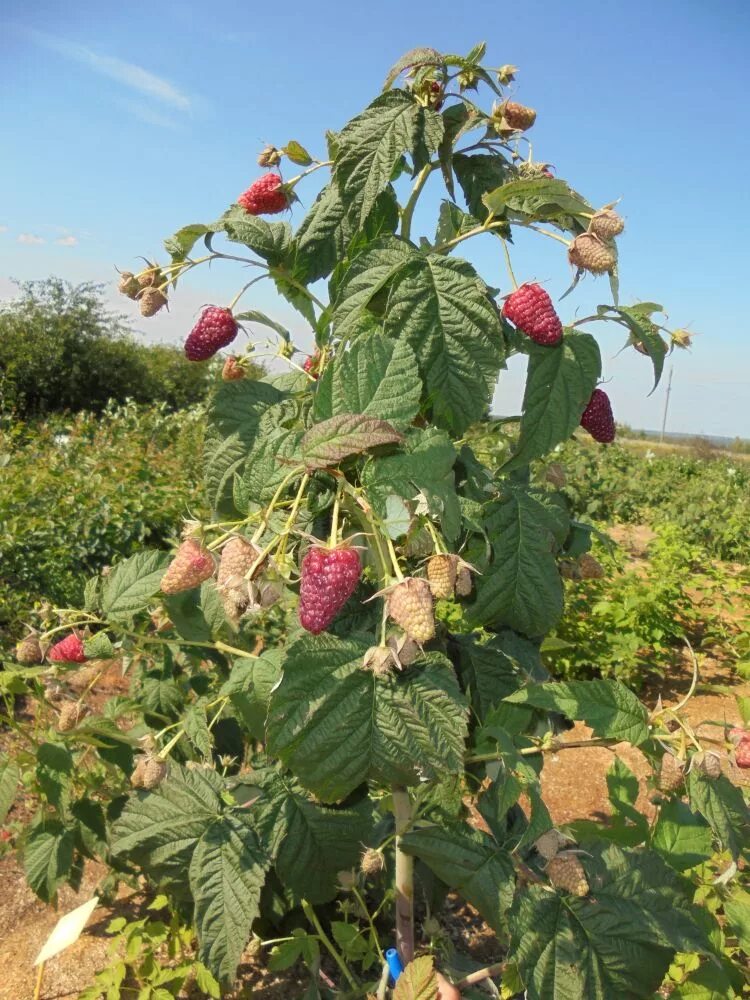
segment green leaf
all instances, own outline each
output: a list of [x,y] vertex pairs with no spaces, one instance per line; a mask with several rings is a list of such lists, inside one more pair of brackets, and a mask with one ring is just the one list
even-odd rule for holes
[[480,912],[490,926],[498,932],[503,926],[505,915],[513,899],[515,875],[510,853],[485,834],[456,824],[448,827],[431,827],[410,831],[401,840],[403,850],[420,858],[445,883],[456,890]]
[[[466,636],[455,636],[453,640],[456,646],[457,655],[455,662],[464,687],[470,692],[471,703],[480,721],[484,721],[492,710],[509,695],[518,690],[525,682],[545,680],[548,676],[546,669],[542,665],[537,645],[517,635],[509,642],[512,633],[505,632],[481,644]],[[529,715],[527,711],[516,711],[525,722]]]
[[442,112],[444,128],[444,134],[438,149],[438,155],[440,162],[442,175],[448,192],[451,198],[455,200],[455,189],[453,175],[453,166],[454,148],[457,138],[471,127],[473,121],[466,106],[462,104],[449,104]]
[[284,480],[295,467],[299,465],[301,477],[303,471],[301,443],[304,434],[302,430],[279,426],[266,434],[260,433],[247,460],[242,478],[243,498],[247,504],[251,503],[262,505],[269,503]]
[[45,903],[52,903],[55,899],[59,885],[66,880],[73,862],[74,836],[72,830],[66,830],[58,820],[47,820],[32,829],[26,841],[23,856],[25,874],[30,887]]
[[595,736],[626,741],[637,747],[649,737],[648,712],[631,691],[618,681],[605,679],[583,681],[551,682],[527,687],[505,699],[514,704],[527,704],[549,711],[558,711],[573,720],[582,721],[592,728]]
[[207,968],[201,962],[195,962],[193,966],[195,975],[195,984],[202,993],[213,1000],[220,1000],[222,991],[220,985]]
[[487,570],[475,580],[476,600],[465,609],[469,621],[479,626],[505,626],[530,636],[540,636],[553,628],[562,613],[563,589],[553,552],[555,547],[555,535],[561,526],[557,523],[557,514],[549,508],[547,496],[519,487],[508,486],[502,499],[486,509],[485,530],[492,543],[493,559]]
[[284,341],[290,341],[290,334],[287,328],[278,322],[269,317],[263,312],[256,310],[246,310],[242,312],[233,314],[235,319],[238,323],[253,323],[268,327],[278,333]]
[[68,779],[73,773],[73,757],[70,751],[65,747],[55,743],[43,743],[38,747],[36,774],[37,780],[47,800],[59,809],[67,795]]
[[470,155],[455,153],[452,159],[452,165],[464,194],[470,213],[482,223],[487,219],[488,211],[483,199],[487,193],[496,189],[507,181],[512,169],[507,160],[497,155],[476,154]]
[[210,642],[220,637],[226,622],[223,607],[214,580],[203,581],[200,588],[195,588],[162,598],[163,602],[176,631],[182,639],[192,642]]
[[210,730],[209,731],[204,707],[200,705],[191,705],[183,715],[183,726],[188,739],[203,757],[209,760],[212,758],[213,742]]
[[379,333],[375,332],[356,339],[347,352],[340,352],[326,370],[328,393],[323,394],[319,385],[315,400],[315,416],[318,421],[345,413],[371,416],[387,421],[395,428],[404,428],[411,424],[419,409],[422,385],[413,351],[404,340],[393,341]]
[[696,769],[690,769],[687,778],[687,786],[689,801],[692,810],[702,815],[708,822],[719,841],[737,859],[747,842],[748,827],[750,826],[750,813],[742,795],[742,791],[731,783],[724,774],[713,780]]
[[269,222],[259,217],[248,214],[242,207],[235,205],[227,211],[220,221],[230,241],[242,243],[273,266],[277,266],[286,261],[291,247],[292,239],[290,225],[285,222]]
[[511,219],[520,217],[525,221],[538,221],[550,223],[565,231],[577,234],[586,230],[593,207],[562,180],[540,178],[512,180],[484,195],[482,201],[486,208],[499,217],[507,213]]
[[381,519],[388,520],[388,499],[395,495],[406,501],[413,501],[421,494],[432,516],[441,522],[441,528],[447,539],[455,540],[460,529],[460,513],[453,470],[456,458],[455,449],[447,434],[435,428],[410,432],[405,438],[400,452],[394,455],[377,457],[366,465],[361,476],[369,499]]
[[10,809],[15,799],[17,787],[21,776],[20,769],[17,763],[4,753],[0,759],[0,826],[4,823]]
[[171,236],[164,240],[164,248],[170,255],[173,262],[180,262],[185,260],[190,254],[196,242],[203,236],[220,231],[223,227],[221,221],[211,225],[199,224],[190,224],[181,228]]
[[267,728],[269,749],[287,764],[304,786],[325,802],[343,798],[368,777],[386,783],[416,784],[418,780],[461,770],[466,732],[466,704],[448,662],[440,654],[430,654],[399,676],[378,677],[362,668],[362,660],[370,642],[356,639],[343,640],[324,634],[299,640],[288,651],[281,682],[272,695]]
[[147,867],[165,867],[184,876],[184,870],[200,837],[221,812],[221,780],[215,772],[184,769],[172,761],[166,778],[156,790],[131,796],[113,828],[111,848],[114,855],[130,858]]
[[282,148],[282,152],[286,154],[290,161],[297,165],[304,166],[309,166],[313,162],[311,156],[303,146],[295,140],[291,140]]
[[300,444],[306,467],[310,470],[321,469],[336,465],[346,458],[379,446],[399,443],[402,439],[402,435],[386,421],[359,414],[342,413],[313,426],[303,437]]
[[387,301],[384,328],[386,333],[396,338],[404,337],[416,353],[435,424],[459,434],[487,412],[498,375],[504,360],[504,348],[497,311],[485,285],[469,262],[436,254],[417,255],[393,277]]
[[229,696],[235,709],[254,739],[263,741],[265,736],[265,724],[271,692],[281,676],[283,653],[282,649],[268,649],[257,658],[236,660],[229,678],[221,688],[220,694]]
[[339,260],[345,255],[346,246],[352,234],[352,229],[347,220],[347,208],[337,184],[332,180],[321,190],[298,230],[295,238],[297,264],[301,267],[308,282],[316,281],[330,274]]
[[225,382],[219,387],[209,403],[205,447],[205,482],[210,504],[216,512],[234,515],[235,511],[232,496],[232,486],[235,474],[241,474],[257,434],[260,420],[267,408],[283,399],[283,394],[269,383],[246,379],[232,382]]
[[529,363],[523,403],[519,437],[514,454],[502,469],[504,473],[529,463],[533,459],[547,454],[555,445],[568,439],[580,424],[581,416],[597,384],[601,371],[601,358],[598,344],[591,335],[568,330],[558,347],[546,347],[529,343]]
[[294,779],[274,768],[269,768],[263,773],[254,772],[252,778],[263,790],[263,797],[252,806],[252,820],[264,848],[274,860],[276,874],[284,885],[297,896],[315,904],[329,901],[337,894],[337,873],[356,864],[369,831],[369,821],[361,810],[327,808],[311,801]]
[[750,954],[750,893],[736,884],[730,896],[724,900],[723,906],[726,919],[729,924],[741,947],[746,953]]
[[106,820],[102,804],[87,797],[73,803],[70,811],[78,822],[78,834],[83,848],[92,858],[101,857],[107,857],[108,851]]
[[654,311],[662,312],[662,307],[654,303],[642,303],[631,307],[624,307],[601,305],[597,307],[597,314],[604,318],[615,316],[628,328],[634,340],[640,343],[645,347],[652,362],[654,374],[654,383],[651,393],[656,389],[660,381],[668,348],[664,339],[659,333],[657,326],[650,318],[650,313]]
[[199,940],[198,957],[217,979],[230,982],[234,980],[240,958],[250,936],[252,923],[259,914],[260,893],[264,883],[267,864],[251,828],[234,816],[227,815],[211,825],[198,842],[189,866],[189,881],[195,904],[194,918]]
[[445,200],[441,203],[434,243],[436,245],[451,241],[457,236],[465,234],[480,225],[479,220],[475,217],[463,211],[450,201]]
[[102,595],[102,608],[105,615],[110,618],[128,618],[147,607],[152,598],[158,593],[160,582],[170,562],[170,556],[164,552],[153,550],[143,550],[116,565],[104,581]]
[[444,57],[436,49],[428,47],[415,47],[400,57],[389,70],[381,90],[388,91],[401,73],[408,69],[417,67],[430,66],[441,67],[444,63]]
[[106,632],[102,631],[97,633],[91,638],[84,641],[84,652],[87,658],[94,659],[110,659],[114,657],[115,653],[113,646]]
[[697,815],[683,802],[678,799],[671,799],[660,806],[658,818],[651,836],[651,847],[660,854],[669,865],[678,871],[684,871],[708,860],[713,853],[711,829],[703,819]]
[[438,1000],[439,992],[439,983],[435,972],[433,956],[423,955],[412,960],[403,971],[396,984],[393,994],[393,1000]]
[[609,1000],[613,998],[650,998],[661,982],[676,951],[706,951],[707,943],[690,916],[691,904],[677,875],[654,853],[643,851],[626,853],[617,846],[592,845],[583,861],[592,890],[590,897],[578,898],[533,886],[519,892],[510,915],[511,943],[509,958],[518,965],[529,1000],[546,1000],[551,997],[563,997],[567,1000]]
[[379,194],[385,189],[401,156],[408,152],[412,157],[416,169],[420,168],[437,149],[443,134],[442,120],[438,114],[421,106],[412,95],[400,90],[393,90],[383,94],[344,127],[337,137],[338,149],[333,175],[347,204],[355,203],[360,227],[364,224]]

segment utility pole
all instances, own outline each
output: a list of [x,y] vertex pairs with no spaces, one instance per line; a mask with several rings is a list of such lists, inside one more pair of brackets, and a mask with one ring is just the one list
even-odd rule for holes
[[673,367],[671,364],[670,368],[667,388],[665,401],[661,431],[659,440],[662,444],[664,440],[671,391],[673,372]]

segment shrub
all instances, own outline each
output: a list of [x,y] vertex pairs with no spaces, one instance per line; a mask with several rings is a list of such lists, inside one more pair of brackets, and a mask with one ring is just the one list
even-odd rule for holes
[[[404,969],[393,1000],[457,995],[437,977],[435,957],[453,979],[463,976],[448,943],[416,958],[415,900],[436,908],[450,888],[475,907],[498,937],[505,961],[470,978],[503,977],[504,995],[579,1000],[653,996],[679,955],[693,954],[701,988],[728,997],[743,990],[740,945],[726,940],[745,926],[735,864],[713,879],[711,904],[696,912],[704,875],[719,848],[738,863],[749,816],[741,792],[726,778],[682,711],[647,707],[616,680],[553,682],[542,665],[539,645],[561,618],[564,594],[557,562],[579,557],[589,547],[591,528],[572,521],[564,496],[531,484],[529,465],[575,432],[602,372],[598,343],[577,321],[554,346],[540,346],[507,322],[490,286],[453,250],[479,234],[506,242],[515,227],[543,227],[593,270],[614,269],[616,247],[592,234],[596,209],[541,163],[519,161],[516,145],[536,113],[506,98],[513,67],[486,68],[482,44],[464,58],[415,49],[395,65],[380,96],[329,140],[328,159],[315,159],[295,141],[262,154],[264,163],[286,159],[307,167],[291,180],[264,179],[242,203],[277,210],[309,173],[331,167],[331,177],[294,234],[287,221],[268,222],[235,204],[217,221],[186,226],[166,242],[172,260],[160,266],[170,288],[199,262],[189,255],[204,236],[210,261],[246,258],[294,305],[314,332],[319,352],[307,365],[296,365],[286,331],[256,312],[239,314],[276,330],[289,374],[222,384],[208,407],[204,471],[211,518],[188,524],[176,553],[147,549],[88,582],[82,610],[61,610],[35,640],[46,645],[75,630],[87,658],[123,657],[133,668],[132,696],[86,718],[79,701],[52,709],[40,699],[40,725],[23,762],[43,804],[21,842],[28,882],[47,901],[87,854],[101,857],[128,877],[144,876],[195,923],[198,961],[228,985],[254,932],[280,946],[270,959],[278,969],[303,960],[311,976],[307,996],[364,998],[389,988],[384,949],[394,941]],[[616,821],[578,825],[574,849],[555,838],[538,782],[542,756],[574,745],[559,738],[563,718],[582,720],[594,731],[586,745],[633,744],[658,768],[667,750],[680,784],[660,792],[660,808],[650,821],[634,807],[639,783],[623,764],[610,774]],[[529,358],[523,414],[501,469],[483,466],[463,436],[485,412],[506,357],[522,351]],[[596,315],[627,327],[660,371],[664,349],[652,303],[631,307],[612,304]],[[415,207],[429,178],[440,173],[447,189],[434,238],[412,234]],[[78,668],[38,666],[12,668],[11,688],[39,691],[44,673]],[[473,99],[480,83],[500,98],[487,113]],[[4,782],[12,799],[21,768],[9,761]],[[411,192],[397,199],[406,173],[412,174]],[[234,244],[231,255],[218,250],[222,236]],[[316,291],[328,278],[328,302]]]

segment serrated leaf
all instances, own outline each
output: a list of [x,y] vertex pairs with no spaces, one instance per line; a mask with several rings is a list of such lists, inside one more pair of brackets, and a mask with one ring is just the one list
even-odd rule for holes
[[308,166],[313,162],[312,158],[305,148],[298,141],[292,140],[283,147],[282,151],[294,164],[302,166]]
[[221,779],[214,771],[189,771],[172,761],[169,765],[168,775],[155,791],[131,796],[113,827],[111,847],[113,854],[132,859],[147,868],[156,867],[168,869],[183,876],[185,868],[199,839],[221,812]]
[[592,336],[568,330],[560,344],[553,348],[529,343],[529,361],[518,441],[513,455],[502,469],[504,473],[529,463],[533,459],[547,454],[555,445],[568,439],[579,425],[582,414],[597,384],[601,371],[601,358],[598,344]]
[[67,877],[71,869],[73,860],[74,839],[73,832],[64,828],[58,820],[47,820],[32,830],[26,841],[23,854],[24,869],[29,886],[46,904],[54,901],[59,886]]
[[110,659],[114,657],[115,653],[113,645],[106,632],[100,631],[90,638],[84,641],[84,652],[87,658],[94,659]]
[[253,323],[265,326],[273,330],[281,336],[283,340],[290,341],[290,334],[287,328],[278,322],[269,317],[264,313],[257,310],[246,310],[242,312],[233,314],[235,319],[238,323]]
[[18,764],[8,756],[4,754],[0,758],[0,826],[4,823],[9,811],[14,802],[19,781],[21,776]]
[[455,189],[453,175],[453,160],[455,143],[458,137],[471,127],[473,121],[466,106],[462,104],[449,104],[442,112],[444,131],[443,137],[438,148],[438,155],[446,188],[451,198],[455,200]]
[[403,850],[418,857],[428,865],[443,882],[455,889],[478,910],[493,929],[499,931],[503,925],[506,913],[513,899],[515,875],[510,853],[485,834],[462,825],[455,824],[447,827],[431,827],[410,831],[401,840]]
[[94,576],[87,581],[84,588],[83,603],[83,610],[93,613],[97,612],[99,608],[101,580],[98,576]]
[[438,654],[430,654],[405,673],[382,678],[362,669],[362,659],[370,643],[357,639],[343,640],[324,634],[299,640],[288,651],[281,682],[272,694],[267,727],[269,749],[287,764],[303,785],[327,803],[341,799],[369,777],[387,783],[415,784],[421,776],[430,777],[461,770],[466,732],[466,704],[448,662]]
[[190,254],[196,242],[203,236],[220,231],[223,227],[221,221],[211,225],[201,224],[190,224],[181,228],[171,236],[164,240],[164,248],[171,257],[173,262],[184,261]]
[[263,790],[263,797],[252,806],[252,820],[264,848],[274,860],[275,870],[281,882],[297,896],[315,904],[329,901],[336,895],[338,871],[354,867],[369,833],[369,822],[361,810],[328,808],[311,802],[291,776],[269,767],[264,774],[254,773],[253,779]]
[[404,340],[394,341],[376,332],[358,338],[347,352],[341,352],[326,369],[326,376],[330,383],[328,393],[317,392],[315,402],[316,420],[323,420],[346,413],[370,416],[387,421],[396,428],[402,428],[411,424],[419,409],[422,386],[414,353]]
[[580,898],[550,892],[540,886],[527,887],[518,894],[509,918],[512,936],[509,956],[519,967],[529,1000],[546,1000],[552,996],[575,1000],[609,1000],[613,998],[650,998],[659,985],[676,951],[705,951],[708,944],[690,916],[691,901],[685,896],[682,883],[655,853],[640,851],[627,854],[615,845],[590,845],[583,862],[591,889],[590,897]]
[[[540,660],[538,647],[521,637],[516,637],[517,642],[513,644],[507,642],[506,635],[493,636],[488,642],[480,644],[471,637],[455,636],[456,655],[455,660],[459,675],[471,698],[471,703],[480,721],[484,721],[490,712],[509,695],[516,691],[528,680],[545,680],[548,675]],[[528,718],[528,712],[522,711],[518,713],[523,720]]]
[[235,661],[229,678],[221,688],[220,694],[229,696],[235,709],[253,738],[262,741],[265,736],[265,723],[271,692],[281,676],[283,656],[283,651],[279,649],[268,649],[255,659],[240,659]]
[[210,642],[219,637],[226,623],[225,613],[214,580],[208,580],[196,588],[163,598],[163,602],[176,631],[181,638],[190,642]]
[[750,812],[744,800],[741,790],[732,784],[724,774],[713,780],[696,769],[691,769],[687,777],[687,786],[689,801],[692,810],[705,818],[723,847],[731,852],[736,859],[747,844],[747,837],[750,826]]
[[477,218],[463,211],[456,205],[449,201],[444,200],[441,203],[435,237],[434,241],[436,245],[453,240],[457,236],[462,235],[474,229],[480,224]]
[[342,413],[311,427],[303,436],[299,447],[307,470],[321,469],[336,465],[346,458],[379,446],[399,443],[402,439],[402,435],[386,421],[360,414]]
[[562,180],[540,178],[512,180],[482,196],[484,207],[499,217],[509,212],[511,218],[521,216],[524,221],[541,221],[550,223],[565,231],[577,234],[586,230],[593,207]]
[[416,353],[435,424],[459,434],[487,412],[498,375],[504,360],[504,349],[497,312],[486,287],[468,262],[436,254],[418,255],[391,280],[384,323],[385,333],[394,337],[404,337]]
[[683,871],[708,860],[713,853],[711,829],[703,819],[697,815],[683,802],[678,799],[671,799],[660,806],[658,818],[652,832],[650,846],[661,855],[668,864],[677,871]]
[[517,704],[527,704],[549,711],[559,711],[571,720],[582,721],[592,728],[595,735],[600,737],[627,741],[636,747],[649,737],[648,712],[631,691],[618,681],[606,679],[584,680],[586,681],[551,682],[527,687],[509,696],[506,701]]
[[269,222],[257,216],[250,215],[242,207],[235,205],[226,212],[220,221],[229,241],[242,243],[273,266],[278,266],[286,261],[292,245],[291,228],[287,222]]
[[482,222],[486,220],[488,211],[483,199],[486,194],[497,189],[501,185],[505,184],[511,174],[511,165],[500,155],[474,154],[470,155],[457,153],[452,157],[452,164],[466,200],[470,213]]
[[359,228],[364,224],[378,196],[386,187],[401,156],[407,152],[412,156],[417,170],[434,153],[442,138],[443,126],[440,116],[419,104],[414,96],[402,90],[392,90],[383,94],[344,127],[337,137],[337,156],[333,170],[334,178],[347,205],[354,203]]
[[210,760],[212,755],[213,741],[208,725],[204,708],[200,705],[191,705],[183,715],[183,726],[188,739],[203,757]]
[[745,952],[750,954],[750,893],[736,884],[730,895],[724,900],[723,906],[726,918],[740,945]]
[[194,919],[199,941],[198,957],[217,979],[229,982],[234,980],[240,958],[250,936],[252,923],[259,914],[260,893],[264,883],[267,864],[251,828],[234,816],[227,815],[210,825],[197,844],[189,866],[189,883],[195,903]]
[[164,552],[153,550],[144,550],[116,565],[104,581],[102,593],[102,608],[105,616],[112,618],[129,617],[145,608],[153,597],[158,593],[160,582],[170,562],[170,556]]
[[301,443],[304,435],[303,430],[278,427],[267,435],[259,434],[247,460],[242,478],[243,498],[246,502],[261,505],[269,503],[286,477],[298,466],[301,476],[303,471]]
[[438,996],[439,985],[435,971],[433,958],[429,955],[423,955],[412,960],[403,971],[398,980],[393,992],[393,1000],[437,1000]]
[[493,560],[482,576],[475,579],[476,599],[465,611],[470,622],[479,625],[505,626],[530,636],[540,636],[552,629],[562,613],[563,601],[562,584],[553,553],[558,529],[557,514],[549,508],[545,496],[520,488],[509,487],[503,498],[488,509],[485,519],[485,529],[492,542]]
[[399,75],[406,70],[415,67],[431,65],[438,66],[443,65],[444,60],[442,55],[436,49],[428,47],[415,47],[400,57],[389,70],[382,88],[383,92],[389,90]]
[[661,336],[656,325],[649,319],[651,308],[661,311],[661,307],[653,303],[642,303],[633,307],[600,305],[597,309],[598,316],[607,317],[617,316],[630,331],[635,340],[643,344],[652,362],[654,374],[654,383],[651,393],[656,389],[660,381],[667,352],[667,344]]

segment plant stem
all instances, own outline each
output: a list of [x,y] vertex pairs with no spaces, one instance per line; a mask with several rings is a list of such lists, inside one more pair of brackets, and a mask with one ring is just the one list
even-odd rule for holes
[[387,989],[390,977],[390,968],[386,961],[383,966],[376,994],[376,1000],[386,1000]]
[[385,957],[379,942],[378,934],[374,925],[373,919],[362,896],[354,885],[351,890],[357,900],[368,923],[374,945],[382,962],[385,962]]
[[455,984],[459,990],[487,979],[500,974],[504,971],[506,963],[502,962],[478,970],[468,975]]
[[411,799],[406,788],[394,785],[392,789],[393,809],[396,833],[395,849],[396,909],[396,944],[404,966],[413,960],[414,954],[414,930],[413,907],[414,899],[413,858],[401,849],[401,838],[409,828],[413,819]]
[[349,984],[355,991],[359,988],[359,984],[347,966],[343,959],[326,934],[312,906],[307,900],[303,900],[301,905],[305,915],[315,929],[321,941],[325,946],[331,955]]
[[406,240],[410,239],[411,227],[412,219],[414,210],[419,197],[430,174],[437,164],[427,164],[422,169],[418,175],[411,193],[404,207],[401,211],[401,234],[402,239]]
[[512,284],[514,289],[518,289],[518,285],[512,266],[510,254],[507,242],[504,238],[501,238],[506,264]]

